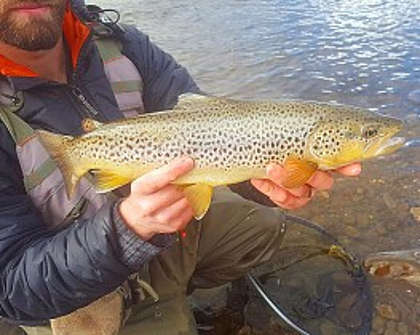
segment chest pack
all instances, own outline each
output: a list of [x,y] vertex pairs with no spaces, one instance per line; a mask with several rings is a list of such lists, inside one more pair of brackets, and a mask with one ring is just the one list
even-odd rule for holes
[[[62,173],[56,163],[45,149],[33,128],[15,113],[22,105],[7,106],[0,104],[0,119],[5,125],[16,144],[16,152],[23,175],[25,190],[32,200],[35,206],[40,212],[49,228],[62,228],[77,219],[91,216],[108,201],[114,198],[113,193],[103,194],[97,194],[88,177],[83,177],[80,182],[74,195],[70,200],[66,195]],[[103,34],[97,33],[95,28],[94,40],[103,62],[106,75],[110,83],[119,108],[125,118],[133,117],[144,112],[144,107],[142,98],[143,86],[143,80],[135,65],[121,52],[123,46],[116,38]]]

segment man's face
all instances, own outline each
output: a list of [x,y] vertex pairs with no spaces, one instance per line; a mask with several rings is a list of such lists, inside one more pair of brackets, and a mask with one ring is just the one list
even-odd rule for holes
[[0,0],[0,41],[24,50],[30,51],[47,50],[53,48],[57,43],[62,33],[62,23],[65,11],[67,0]]

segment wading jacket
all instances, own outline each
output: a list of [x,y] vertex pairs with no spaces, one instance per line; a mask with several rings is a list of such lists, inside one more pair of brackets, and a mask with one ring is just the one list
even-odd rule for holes
[[[143,241],[127,228],[115,210],[115,200],[108,201],[91,217],[77,220],[59,229],[50,229],[47,217],[43,217],[26,191],[23,181],[22,167],[19,162],[16,150],[16,144],[5,125],[0,123],[0,315],[19,324],[36,325],[54,317],[66,314],[114,290],[132,273],[138,271],[142,265],[172,243],[171,235],[158,235],[148,242]],[[10,100],[10,104],[23,97],[24,105],[15,113],[35,130],[40,128],[63,134],[81,135],[81,120],[88,117],[105,122],[122,118],[123,116],[104,69],[103,61],[92,38],[92,30],[84,23],[86,10],[81,1],[73,1],[72,7],[67,10],[63,29],[70,56],[69,84],[62,84],[45,80],[5,55],[0,55],[0,101]],[[142,109],[147,112],[169,109],[175,105],[180,94],[187,92],[199,92],[197,87],[185,69],[176,63],[174,59],[149,41],[148,37],[133,27],[123,26],[123,31],[115,31],[115,38],[121,42],[122,52],[134,64],[142,79]]]

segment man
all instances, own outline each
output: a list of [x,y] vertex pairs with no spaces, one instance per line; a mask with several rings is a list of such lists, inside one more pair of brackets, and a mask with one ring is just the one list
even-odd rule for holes
[[[52,175],[57,172],[30,129],[41,128],[60,133],[78,135],[82,133],[81,121],[88,116],[104,122],[123,118],[122,109],[127,108],[138,113],[169,109],[174,106],[180,93],[200,91],[185,69],[148,40],[146,36],[132,27],[116,28],[110,35],[121,43],[122,56],[108,62],[123,62],[122,71],[131,66],[130,74],[141,76],[141,101],[137,101],[133,92],[117,97],[110,83],[113,74],[93,40],[92,26],[85,21],[95,21],[95,15],[90,15],[81,1],[51,0],[0,0],[0,100],[4,109],[0,131],[0,265],[1,273],[0,300],[0,315],[20,325],[33,326],[24,328],[31,334],[39,334],[48,320],[71,312],[115,290],[132,274],[141,273],[160,297],[159,304],[143,296],[137,297],[138,303],[132,306],[133,311],[122,334],[195,334],[194,325],[184,296],[196,287],[212,287],[242,276],[250,267],[269,260],[278,248],[284,229],[279,220],[278,210],[239,200],[226,192],[217,197],[202,222],[193,222],[191,208],[184,196],[171,182],[194,167],[192,158],[182,157],[133,181],[128,196],[118,199],[111,197],[97,198],[88,191],[80,191],[80,199],[88,198],[88,210],[82,211],[84,202],[71,203],[69,199],[62,198],[61,177],[51,185]],[[297,189],[287,190],[281,186],[285,174],[281,166],[273,165],[268,168],[269,180],[253,180],[252,185],[280,208],[293,209],[303,206],[310,200],[315,190],[331,188],[333,181],[329,174],[318,171],[307,184]],[[355,164],[340,170],[344,175],[358,175],[361,165]],[[174,232],[186,231],[186,237],[176,240]],[[122,101],[129,96],[131,106],[127,107]],[[248,186],[242,184],[237,192],[242,193]],[[61,214],[70,205],[71,211]]]

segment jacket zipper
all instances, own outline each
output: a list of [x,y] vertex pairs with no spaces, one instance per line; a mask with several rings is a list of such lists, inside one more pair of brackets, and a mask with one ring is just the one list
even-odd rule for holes
[[71,86],[71,89],[72,93],[78,100],[83,106],[86,112],[89,116],[90,117],[94,117],[98,115],[99,114],[97,110],[91,105],[87,99],[83,94],[81,90],[81,89],[76,86]]
[[[71,80],[69,84],[69,86],[71,90],[72,95],[76,98],[79,103],[78,106],[82,105],[84,110],[88,117],[93,118],[94,118],[100,113],[92,105],[87,98],[83,93],[81,88],[76,85],[77,81],[78,81],[77,74],[78,69],[76,68],[73,72],[71,76]],[[80,58],[83,53],[86,46],[90,41],[92,37],[92,33],[91,31],[88,37],[82,47],[80,51]]]

